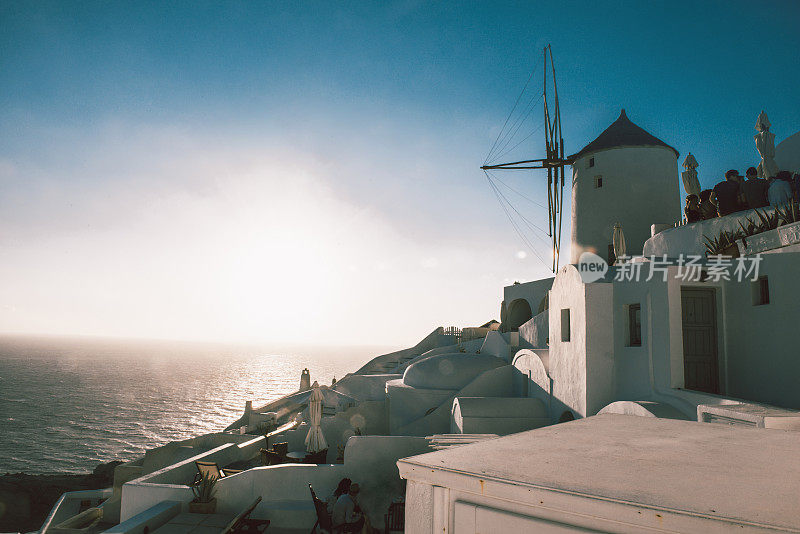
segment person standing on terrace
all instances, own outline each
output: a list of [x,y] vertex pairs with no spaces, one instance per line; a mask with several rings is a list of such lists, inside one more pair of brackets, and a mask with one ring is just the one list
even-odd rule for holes
[[791,174],[787,171],[779,171],[776,177],[771,179],[768,191],[768,197],[770,206],[779,206],[790,201],[792,197],[792,189],[790,184]]
[[687,223],[691,223],[699,221],[703,218],[701,214],[700,198],[697,195],[691,194],[686,196],[686,204],[684,209],[684,213],[686,218]]
[[740,209],[739,202],[739,198],[740,188],[737,179],[738,171],[732,169],[725,173],[725,181],[718,183],[713,189],[713,193],[716,203],[719,216],[724,216],[737,211]]
[[769,186],[766,180],[758,178],[756,167],[749,167],[746,172],[746,180],[742,185],[748,209],[752,209],[764,207],[769,205],[767,194]]
[[715,205],[711,200],[712,190],[708,189],[700,191],[700,211],[702,220],[711,219],[717,217],[717,210]]

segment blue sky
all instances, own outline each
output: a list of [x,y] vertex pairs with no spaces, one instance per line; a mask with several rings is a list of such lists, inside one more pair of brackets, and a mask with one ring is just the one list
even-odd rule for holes
[[[778,141],[800,130],[800,108],[797,104],[800,3],[752,2],[541,2],[471,3],[385,2],[0,2],[0,187],[0,331],[45,332],[252,341],[342,343],[409,343],[439,324],[473,325],[498,316],[503,284],[546,276],[548,268],[524,250],[478,169],[532,69],[534,85],[541,84],[541,50],[549,42],[555,55],[567,152],[577,152],[617,117],[622,106],[637,124],[700,162],[700,182],[710,187],[729,168],[743,169],[758,162],[752,138],[757,113],[766,109]],[[503,175],[509,184],[534,197],[543,194],[540,174]],[[541,136],[534,135],[507,158],[542,156]],[[520,202],[533,222],[547,224],[543,209]],[[522,131],[541,123],[538,109]]]

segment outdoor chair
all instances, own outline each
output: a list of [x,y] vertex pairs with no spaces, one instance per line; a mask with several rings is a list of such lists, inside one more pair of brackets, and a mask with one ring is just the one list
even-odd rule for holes
[[332,518],[328,513],[326,503],[318,499],[310,483],[309,482],[309,487],[312,499],[317,516],[317,520],[313,527],[312,526],[311,534],[315,534],[318,526],[324,533],[333,534]]
[[263,465],[274,465],[284,463],[287,461],[286,455],[288,454],[288,442],[280,442],[278,443],[274,443],[270,449],[260,449],[261,459]]
[[215,462],[211,462],[195,461],[198,472],[195,476],[194,483],[196,483],[206,475],[219,479],[241,472],[243,470],[224,468],[226,469],[220,469]]
[[388,512],[385,516],[385,534],[396,531],[404,531],[404,509],[405,503],[401,502],[391,503]]
[[247,509],[242,512],[231,521],[222,532],[222,534],[234,534],[247,533],[252,534],[264,532],[271,522],[269,520],[251,519],[249,516],[261,501],[263,497],[259,496]]
[[303,463],[310,464],[322,464],[326,463],[328,449],[324,449],[324,450],[313,453],[308,454],[303,461]]

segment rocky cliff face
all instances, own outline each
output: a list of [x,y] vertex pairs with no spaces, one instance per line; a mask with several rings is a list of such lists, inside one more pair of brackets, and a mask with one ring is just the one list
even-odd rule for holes
[[114,468],[123,462],[114,461],[104,464],[99,464],[92,474],[70,474],[30,475],[22,473],[0,475],[0,532],[30,532],[40,528],[55,503],[64,492],[82,490],[107,488],[113,484]]

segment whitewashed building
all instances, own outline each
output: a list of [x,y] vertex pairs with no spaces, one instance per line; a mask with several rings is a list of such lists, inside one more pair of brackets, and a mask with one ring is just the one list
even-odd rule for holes
[[[705,238],[737,229],[756,214],[748,211],[681,226],[676,150],[629,121],[623,111],[618,120],[573,158],[572,263],[562,267],[554,277],[504,288],[502,331],[519,334],[518,348],[510,359],[514,384],[509,395],[540,400],[551,423],[562,423],[398,461],[401,476],[407,480],[406,533],[557,532],[800,532],[798,485],[800,470],[800,351],[796,335],[800,306],[800,221],[738,240],[739,259],[705,257]],[[612,235],[614,223],[623,225],[629,254],[637,257],[618,263],[596,277],[578,262],[585,251],[614,262]],[[777,151],[782,161],[795,161],[790,142]]]

